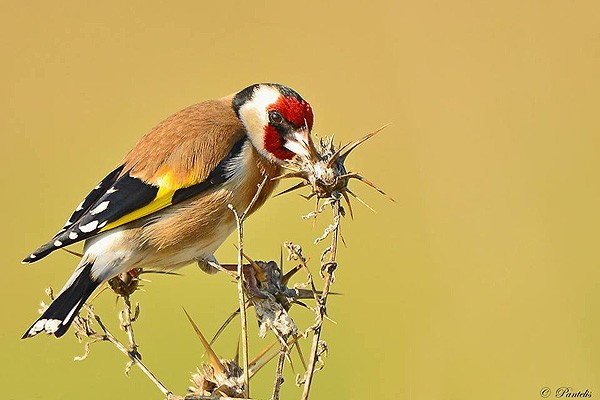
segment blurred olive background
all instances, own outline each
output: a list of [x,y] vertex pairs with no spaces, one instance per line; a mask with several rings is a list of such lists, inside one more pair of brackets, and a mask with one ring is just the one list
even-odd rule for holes
[[[326,323],[324,334],[330,350],[325,369],[317,374],[311,398],[500,399],[538,399],[542,387],[568,386],[600,395],[599,201],[600,5],[591,1],[425,1],[421,2],[375,1],[358,7],[348,2],[175,2],[152,5],[148,2],[103,2],[87,5],[77,2],[3,1],[0,17],[0,93],[3,176],[2,278],[0,282],[0,341],[2,399],[161,399],[159,391],[136,369],[124,376],[125,357],[107,343],[95,344],[87,361],[73,362],[84,350],[70,333],[59,341],[45,336],[22,342],[19,338],[35,317],[46,286],[62,287],[78,260],[62,251],[28,267],[19,261],[56,232],[83,196],[107,173],[145,132],[175,111],[200,101],[233,93],[255,82],[274,81],[293,87],[312,103],[316,116],[316,131],[348,142],[386,123],[393,124],[354,153],[347,163],[396,197],[396,205],[355,181],[350,187],[377,210],[377,214],[355,203],[355,219],[342,221],[348,248],[341,248],[335,290],[345,294],[330,300],[329,314],[338,324]],[[185,305],[206,335],[211,335],[236,306],[236,287],[226,275],[207,276],[194,267],[185,267],[183,277],[155,276],[134,299],[141,302],[141,316],[135,327],[144,361],[172,391],[183,394],[203,352],[180,307]],[[328,214],[316,226],[299,218],[314,206],[293,193],[270,200],[246,225],[246,250],[254,259],[279,259],[281,242],[288,239],[303,244],[315,272],[322,247],[311,244],[327,222]],[[119,335],[114,295],[104,292],[94,303],[111,330]],[[251,386],[253,398],[270,398],[275,363],[257,375]],[[238,319],[215,346],[219,354],[232,358],[240,329]],[[282,398],[301,397],[288,365]],[[236,261],[232,236],[217,253],[220,262]],[[251,311],[251,350],[254,355],[273,338],[259,340]],[[313,321],[311,313],[298,307],[292,314],[304,328]],[[296,372],[302,366],[294,356]]]

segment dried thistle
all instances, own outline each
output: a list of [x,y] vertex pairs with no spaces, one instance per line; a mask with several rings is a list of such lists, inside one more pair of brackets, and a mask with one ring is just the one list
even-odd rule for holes
[[[305,198],[310,199],[316,196],[316,203],[315,210],[308,217],[316,216],[323,211],[323,207],[319,207],[319,199],[331,199],[328,204],[341,195],[346,201],[351,217],[353,213],[350,196],[355,198],[371,210],[373,209],[362,201],[353,191],[348,188],[348,184],[351,179],[356,179],[375,189],[381,194],[393,201],[389,195],[358,173],[348,171],[344,163],[349,154],[360,145],[385,128],[386,125],[360,139],[337,148],[335,147],[333,136],[326,138],[321,138],[316,146],[310,135],[308,135],[308,142],[303,144],[307,152],[307,156],[298,156],[288,162],[285,167],[291,171],[273,179],[302,178],[301,182],[277,194],[278,195],[291,192],[304,187],[310,187],[311,191]],[[342,208],[340,213],[344,213]]]
[[240,398],[244,397],[245,387],[243,374],[243,370],[239,365],[237,358],[231,360],[221,359],[214,351],[196,324],[184,308],[184,312],[197,335],[201,341],[210,360],[210,364],[202,363],[197,372],[192,374],[192,386],[188,389],[192,394],[203,396],[222,396]]
[[295,291],[286,287],[282,280],[283,276],[280,269],[274,261],[267,262],[257,261],[256,262],[246,257],[249,261],[256,275],[257,286],[251,292],[250,301],[255,309],[257,320],[259,324],[259,336],[264,337],[269,330],[272,330],[282,343],[285,343],[290,335],[296,334],[298,329],[295,323],[286,311],[291,307],[290,300],[298,294]]
[[192,376],[190,380],[192,384],[188,390],[191,394],[202,396],[223,396],[237,398],[243,398],[243,371],[239,364],[233,360],[228,360],[222,359],[221,362],[225,372],[220,373],[215,370],[213,366],[203,363]]
[[[222,396],[236,398],[244,398],[245,386],[243,369],[239,364],[239,343],[237,344],[235,357],[231,359],[220,358],[215,352],[186,310],[184,309],[186,315],[209,357],[209,363],[202,363],[195,373],[192,373],[191,381],[192,385],[189,388],[190,395],[185,398],[196,396]],[[277,352],[267,356],[268,351],[272,348],[275,343],[272,343],[260,352],[254,359],[250,361],[249,378],[253,377],[257,372],[276,356]]]
[[[275,261],[256,261],[243,254],[244,258],[250,263],[244,265],[243,271],[244,279],[244,288],[248,294],[249,300],[249,305],[254,306],[259,326],[259,336],[264,337],[268,330],[272,330],[281,341],[285,342],[288,336],[298,334],[298,329],[293,319],[288,313],[293,304],[298,304],[314,311],[313,309],[300,301],[302,299],[313,299],[321,293],[312,285],[310,290],[304,288],[309,284],[297,284],[292,288],[287,286],[292,277],[301,269],[301,264],[284,274]],[[211,341],[212,344],[224,329],[238,313],[239,309],[234,311],[219,329]],[[224,264],[220,267],[228,271],[234,270],[238,266],[230,264]],[[284,243],[286,247],[291,246],[301,255],[301,247],[290,243]],[[290,257],[290,261],[299,259]]]

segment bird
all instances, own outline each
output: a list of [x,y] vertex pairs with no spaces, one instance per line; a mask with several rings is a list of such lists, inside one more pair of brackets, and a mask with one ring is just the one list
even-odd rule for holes
[[56,250],[80,241],[85,241],[81,260],[56,298],[24,334],[23,338],[32,337],[42,332],[59,337],[64,335],[89,296],[103,283],[120,274],[139,268],[170,270],[196,263],[206,272],[213,273],[217,271],[210,263],[217,262],[214,253],[236,227],[235,214],[227,208],[229,204],[236,210],[246,210],[257,193],[260,183],[265,182],[249,213],[259,208],[273,191],[285,163],[297,155],[306,156],[314,117],[311,105],[293,89],[277,83],[258,83],[220,99],[204,101],[184,109],[167,118],[143,136],[115,168],[90,191],[57,234],[22,261],[27,264],[38,261]]

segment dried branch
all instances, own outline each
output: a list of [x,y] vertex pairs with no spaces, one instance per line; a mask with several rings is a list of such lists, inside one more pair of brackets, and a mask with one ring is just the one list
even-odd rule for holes
[[[138,350],[138,346],[136,342],[132,323],[138,318],[140,310],[139,304],[136,304],[133,314],[130,300],[130,296],[139,288],[141,269],[135,269],[124,273],[123,273],[109,280],[109,285],[116,294],[123,299],[124,304],[124,308],[119,314],[120,328],[127,333],[129,344],[129,351],[136,355],[141,360],[142,357]],[[126,366],[125,372],[127,375],[133,364],[131,361]]]
[[286,346],[282,342],[280,349],[280,354],[276,371],[275,381],[273,395],[271,400],[279,400],[281,386],[284,381],[283,376],[282,377],[283,372],[284,364],[286,356]]
[[[106,328],[101,319],[94,311],[91,305],[85,304],[85,308],[88,314],[85,318],[79,315],[75,318],[74,327],[79,338],[83,335],[89,337],[93,341],[86,343],[84,356],[77,359],[84,359],[89,354],[89,344],[101,341],[107,341],[113,344],[117,349],[130,358],[130,362],[138,366],[143,373],[149,378],[168,399],[172,397],[172,392],[168,390],[142,362],[137,351],[130,350],[124,345]],[[102,330],[103,334],[96,332],[92,327],[92,321],[95,321]]]
[[336,201],[332,204],[335,228],[332,232],[332,238],[331,245],[329,249],[329,262],[322,265],[322,268],[325,272],[325,282],[323,292],[320,297],[318,303],[318,316],[317,325],[314,330],[314,333],[310,359],[305,380],[302,400],[308,399],[316,364],[319,357],[318,353],[323,320],[326,315],[326,305],[331,285],[334,279],[334,272],[337,266],[336,261],[339,229],[340,209],[339,193]]

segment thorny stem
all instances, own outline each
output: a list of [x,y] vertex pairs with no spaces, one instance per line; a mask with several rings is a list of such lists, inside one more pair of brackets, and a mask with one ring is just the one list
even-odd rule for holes
[[307,264],[307,260],[302,255],[301,257],[298,253],[300,263],[302,267],[305,271],[307,273],[307,277],[313,297],[317,305],[320,303],[320,299],[319,294],[315,286],[313,277],[311,272]]
[[333,273],[336,267],[336,262],[337,248],[340,224],[340,194],[336,192],[332,194],[333,201],[332,206],[334,218],[334,228],[332,232],[332,240],[329,252],[329,262],[324,264],[325,270],[325,281],[323,291],[318,302],[318,320],[314,332],[313,341],[311,351],[311,355],[303,390],[302,400],[308,399],[317,360],[318,360],[318,352],[323,320],[326,314],[326,304],[330,288],[333,278]]
[[238,268],[237,272],[238,288],[238,294],[240,306],[240,312],[242,335],[243,368],[244,384],[244,397],[249,399],[249,356],[247,326],[246,302],[243,284],[243,223],[247,215],[256,202],[269,176],[265,175],[262,181],[259,185],[255,194],[245,211],[240,215],[237,213],[232,204],[227,205],[234,214],[236,219],[238,234]]
[[282,384],[284,381],[282,374],[283,374],[284,363],[286,356],[286,348],[287,346],[283,343],[281,343],[280,353],[277,367],[275,380],[274,389],[272,400],[279,400],[280,389]]
[[247,321],[245,302],[245,296],[243,288],[243,273],[242,269],[243,263],[243,222],[231,204],[230,207],[236,218],[238,234],[238,274],[237,278],[238,282],[238,294],[240,305],[240,311],[242,335],[243,368],[244,380],[244,397],[249,398],[249,371],[248,348]]
[[140,368],[165,396],[168,399],[172,397],[172,393],[162,384],[142,362],[138,355],[138,353],[127,349],[121,342],[112,335],[102,322],[99,316],[95,314],[92,308],[86,304],[86,309],[94,318],[104,333],[103,335],[98,335],[93,339],[107,341],[111,343],[124,354],[129,357],[131,361]]

